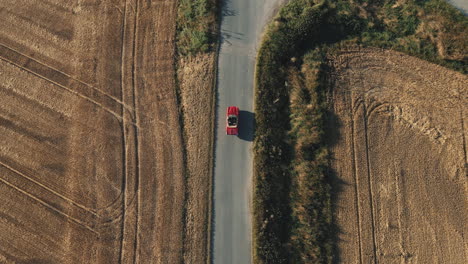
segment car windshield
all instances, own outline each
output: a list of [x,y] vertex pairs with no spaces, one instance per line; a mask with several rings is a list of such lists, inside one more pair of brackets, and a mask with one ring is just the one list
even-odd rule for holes
[[237,124],[237,117],[234,115],[230,115],[228,118],[228,126],[236,126]]

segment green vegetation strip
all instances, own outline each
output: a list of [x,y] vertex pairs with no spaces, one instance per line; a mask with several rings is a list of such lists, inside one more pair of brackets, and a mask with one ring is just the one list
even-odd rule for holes
[[254,144],[254,182],[253,257],[255,263],[332,263],[334,259],[335,230],[332,219],[333,213],[329,175],[329,157],[327,149],[326,129],[328,107],[326,97],[327,70],[324,63],[327,54],[349,45],[372,46],[396,50],[466,73],[468,21],[466,17],[442,0],[415,1],[409,0],[402,4],[396,1],[335,1],[291,0],[268,27],[258,53],[255,78],[256,86],[255,94],[256,134]]
[[217,32],[216,34],[217,24],[218,0],[179,0],[177,27],[177,47],[179,55],[183,56],[192,55],[196,55],[200,53],[205,53],[212,50],[216,43],[217,39]]
[[[328,225],[326,219],[331,219],[327,186],[323,178],[325,165],[318,163],[327,161],[326,149],[321,145],[320,134],[323,134],[321,124],[312,124],[313,120],[321,120],[319,107],[307,111],[307,102],[299,102],[291,107],[289,100],[289,90],[286,84],[287,72],[285,67],[290,59],[299,50],[306,40],[317,38],[320,34],[321,24],[329,12],[328,4],[324,1],[316,3],[306,0],[293,0],[281,10],[274,22],[268,28],[257,57],[255,102],[256,124],[256,135],[254,145],[254,197],[253,201],[254,211],[253,229],[254,241],[254,263],[300,263],[300,250],[313,259],[324,261],[332,254],[328,250],[327,234],[319,234],[316,224],[321,223]],[[315,138],[303,138],[300,133],[313,126],[319,135]],[[319,114],[310,120],[303,122],[295,118],[302,110],[304,114]],[[312,90],[304,91],[310,97],[315,95],[314,87],[308,87]],[[312,186],[320,187],[316,192],[308,193]],[[303,145],[298,147],[301,154],[296,153],[296,141]],[[321,158],[319,162],[309,163],[314,157]],[[294,121],[291,128],[291,117]],[[323,189],[326,193],[323,198]]]

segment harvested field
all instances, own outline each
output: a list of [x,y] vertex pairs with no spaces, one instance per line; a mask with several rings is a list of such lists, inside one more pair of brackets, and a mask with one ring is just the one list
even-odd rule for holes
[[183,256],[185,181],[185,171],[178,103],[175,89],[174,48],[176,1],[149,1],[127,0],[104,1],[4,0],[0,5],[0,139],[0,263],[181,263]]
[[332,165],[335,175],[334,187],[340,190],[335,194],[336,204],[336,220],[340,229],[338,245],[340,263],[467,263],[466,246],[467,185],[466,122],[468,87],[468,78],[463,74],[399,53],[384,50],[349,48],[330,58],[331,99],[332,112],[330,124],[338,132],[331,140],[333,161]]

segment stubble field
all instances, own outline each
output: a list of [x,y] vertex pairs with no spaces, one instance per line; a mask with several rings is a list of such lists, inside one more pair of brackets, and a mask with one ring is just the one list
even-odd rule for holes
[[337,132],[332,139],[332,168],[335,175],[334,186],[338,186],[336,195],[336,217],[339,230],[337,247],[340,263],[466,263],[467,170],[466,137],[467,88],[468,78],[463,74],[399,53],[384,50],[351,48],[342,51],[330,58],[331,102],[333,112],[330,124]]
[[52,0],[22,1],[4,0],[0,4],[0,156],[0,263],[180,263],[183,256],[185,190],[183,144],[174,78],[174,46],[176,1],[140,1],[136,0],[94,1],[56,1]]

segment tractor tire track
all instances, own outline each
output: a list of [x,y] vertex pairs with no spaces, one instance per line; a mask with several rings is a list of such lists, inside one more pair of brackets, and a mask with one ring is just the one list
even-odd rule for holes
[[[129,106],[125,104],[122,100],[115,97],[91,85],[68,74],[53,67],[43,63],[8,46],[0,43],[0,54],[6,54],[2,56],[5,60],[9,60],[14,61],[14,57],[19,58],[28,62],[25,64],[29,66],[29,62],[33,62],[35,64],[43,66],[45,69],[49,70],[56,75],[61,75],[65,79],[67,78],[73,81],[75,81],[87,87],[92,90],[97,92],[103,96],[113,101],[117,104],[122,105],[122,108],[130,112],[134,110]],[[8,57],[8,53],[16,54]],[[87,93],[91,93],[90,89]],[[51,79],[53,78],[48,78]]]
[[[119,260],[119,264],[123,263],[124,251],[125,221],[126,213],[127,209],[126,198],[126,189],[128,184],[127,161],[127,134],[126,132],[127,126],[125,118],[125,114],[124,103],[122,103],[122,107],[121,109],[123,118],[121,126],[122,140],[123,149],[122,154],[122,169],[123,173],[121,189],[122,196],[121,213],[122,218],[121,225],[120,239]],[[121,44],[121,59],[120,57],[121,65],[121,83],[120,81],[121,89],[121,102],[125,102],[125,98],[124,91],[125,87],[124,78],[125,70],[124,63],[126,27],[127,4],[127,0],[125,0],[124,3],[123,17],[122,28],[121,35],[122,33]]]
[[349,114],[349,118],[351,123],[350,127],[351,133],[351,151],[352,169],[352,173],[354,181],[354,202],[356,210],[357,232],[359,263],[363,263],[362,249],[361,218],[360,220],[361,211],[359,203],[359,191],[360,189],[358,185],[359,179],[358,181],[357,168],[357,159],[355,147],[356,142],[355,135],[355,124],[354,120],[355,110],[354,100],[352,98],[353,92],[350,92],[342,96],[349,96],[349,100],[354,103],[350,104]]
[[372,229],[371,232],[372,236],[373,252],[373,259],[375,264],[377,264],[377,250],[375,234],[376,231],[375,226],[374,197],[373,192],[371,172],[370,163],[369,149],[368,128],[368,119],[367,115],[366,102],[363,102],[363,113],[365,145],[367,167],[368,191],[370,208],[371,224]]
[[[134,140],[136,169],[135,172],[135,186],[134,199],[136,200],[135,205],[135,216],[133,244],[133,263],[139,263],[139,253],[140,217],[141,207],[140,196],[140,177],[141,173],[140,154],[140,144],[139,139],[140,135],[139,130],[139,126],[134,126]],[[132,90],[132,98],[133,104],[135,111],[135,122],[140,125],[140,120],[138,103],[137,74],[137,67],[138,63],[137,56],[138,24],[139,18],[139,0],[135,0],[134,8],[135,20],[133,27],[132,52],[132,66],[131,70]]]
[[15,174],[40,187],[46,190],[50,193],[58,197],[72,205],[77,207],[82,210],[94,216],[95,217],[100,217],[94,210],[79,203],[72,200],[53,190],[41,183],[33,179],[32,177],[28,176],[13,168],[1,161],[0,162],[0,166],[1,166],[7,169]]
[[[122,133],[124,144],[124,160],[125,166],[123,182],[124,192],[124,197],[121,204],[122,214],[122,218],[120,238],[119,263],[136,263],[137,254],[138,224],[139,196],[138,198],[139,172],[139,156],[138,129],[137,125],[127,123],[123,121]],[[138,2],[125,0],[124,11],[124,20],[122,30],[121,63],[121,79],[122,101],[131,106],[134,123],[138,125],[140,117],[137,110],[136,99],[137,94],[135,77],[136,65],[135,57],[136,49],[135,41],[138,18]]]
[[25,195],[35,201],[41,204],[47,208],[61,215],[67,219],[68,220],[90,231],[96,235],[99,235],[99,233],[95,228],[84,222],[58,209],[47,202],[29,193],[0,177],[0,182],[1,182],[15,190]]
[[[113,108],[117,106],[114,102],[97,95],[86,86],[70,78],[63,74],[20,54],[0,44],[0,59],[6,62],[34,75],[84,99],[99,107],[113,116],[120,122],[124,116],[117,114],[118,110]],[[54,75],[61,79],[63,80],[54,80]],[[48,73],[49,70],[52,73]]]
[[[38,108],[38,109],[42,111],[47,112],[48,120],[49,122],[53,122],[52,119],[67,119],[67,121],[73,122],[79,124],[89,130],[90,133],[95,133],[99,131],[97,127],[92,126],[88,123],[81,120],[75,117],[72,113],[68,113],[34,98],[30,97],[25,93],[13,89],[7,88],[0,84],[0,94],[3,96],[8,96],[11,98],[16,98],[20,101],[25,101],[24,104],[27,107],[22,107],[20,111],[28,112],[26,113],[32,115],[36,112],[32,111]],[[0,109],[3,117],[4,115],[6,119],[13,119],[16,121],[21,121],[16,108],[14,108],[16,102],[12,100],[9,100],[3,105],[5,108]],[[42,137],[46,143],[50,145],[51,140],[45,136]],[[112,133],[109,133],[109,137],[113,137]],[[31,121],[31,119],[26,119],[26,121]],[[56,146],[53,148],[57,148]]]

